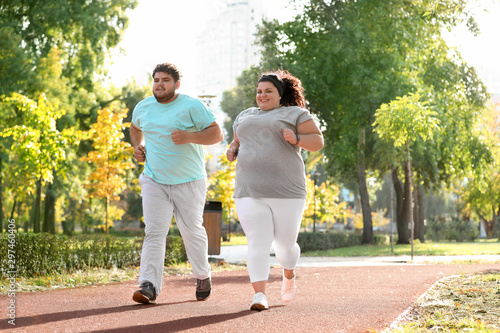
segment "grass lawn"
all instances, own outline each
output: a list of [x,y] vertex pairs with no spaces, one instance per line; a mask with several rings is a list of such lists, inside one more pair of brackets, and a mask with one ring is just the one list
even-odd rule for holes
[[245,235],[233,234],[230,237],[229,241],[225,241],[221,242],[221,246],[226,246],[243,245],[247,245],[247,239]]
[[[500,255],[500,242],[496,240],[480,241],[472,243],[452,243],[431,242],[421,243],[415,240],[414,247],[414,256],[442,256],[465,255]],[[302,253],[301,256],[336,257],[374,256],[388,256],[411,255],[411,245],[396,245],[395,243],[393,252],[390,245],[383,245],[373,246],[369,245],[363,246],[358,246],[320,251],[313,251]]]

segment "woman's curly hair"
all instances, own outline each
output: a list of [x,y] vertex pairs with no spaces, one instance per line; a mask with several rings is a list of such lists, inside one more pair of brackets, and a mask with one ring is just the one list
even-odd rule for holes
[[[291,74],[285,70],[278,70],[274,72],[267,72],[261,75],[263,76],[268,75],[274,75],[278,77],[283,83],[283,93],[281,97],[281,106],[297,106],[302,108],[305,107],[305,102],[304,89],[302,86],[302,82],[296,77]],[[271,82],[271,80],[265,80]]]

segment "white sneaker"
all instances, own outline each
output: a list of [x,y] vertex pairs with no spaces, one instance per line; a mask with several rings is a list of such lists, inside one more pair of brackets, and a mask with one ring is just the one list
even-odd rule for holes
[[261,292],[257,292],[253,297],[252,304],[251,302],[250,309],[253,310],[259,311],[266,310],[269,308],[266,296]]
[[295,291],[296,287],[295,282],[295,273],[294,276],[290,279],[286,278],[283,274],[283,279],[281,291],[282,300],[285,302],[290,302],[294,299],[295,295]]

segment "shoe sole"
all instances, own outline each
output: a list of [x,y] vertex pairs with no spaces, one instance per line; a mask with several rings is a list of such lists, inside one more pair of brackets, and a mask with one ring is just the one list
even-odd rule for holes
[[269,308],[266,308],[263,304],[257,303],[253,304],[252,303],[250,310],[259,311],[266,310]]
[[210,295],[206,297],[197,297],[198,302],[199,301],[203,301],[207,300],[210,296]]
[[198,289],[196,292],[196,299],[199,301],[203,301],[208,299],[211,295],[211,289],[209,290],[199,291]]
[[144,295],[138,291],[133,294],[133,300],[138,303],[147,304],[156,304],[156,300],[151,300]]

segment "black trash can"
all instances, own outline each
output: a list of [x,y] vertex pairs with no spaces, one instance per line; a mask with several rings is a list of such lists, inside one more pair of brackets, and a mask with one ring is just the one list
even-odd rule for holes
[[216,201],[207,201],[205,204],[203,216],[203,225],[206,230],[208,238],[208,255],[220,255],[221,249],[221,241],[222,219],[222,202]]

